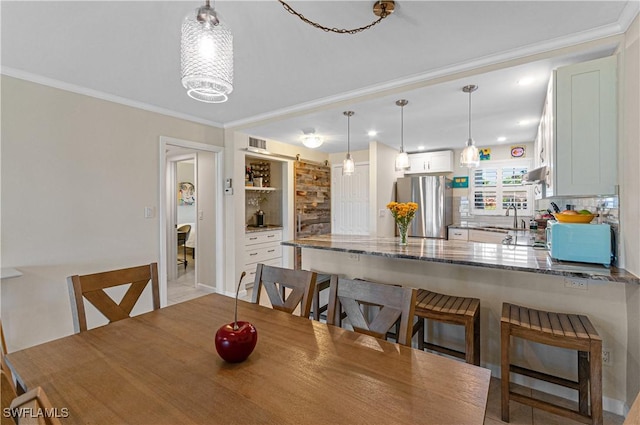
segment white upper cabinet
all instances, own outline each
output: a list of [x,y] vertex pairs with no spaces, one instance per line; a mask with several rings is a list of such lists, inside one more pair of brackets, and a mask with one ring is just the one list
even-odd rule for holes
[[404,172],[406,174],[415,174],[422,173],[441,174],[453,172],[453,151],[448,150],[446,151],[440,151],[410,154],[409,155],[410,169]]
[[617,193],[617,86],[616,81],[617,55],[560,68],[555,73],[555,133],[553,138],[553,164],[551,177],[554,196],[574,196],[611,195]]

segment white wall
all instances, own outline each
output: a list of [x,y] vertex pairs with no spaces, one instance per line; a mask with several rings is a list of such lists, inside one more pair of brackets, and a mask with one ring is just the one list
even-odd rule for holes
[[[624,47],[620,53],[620,84],[619,88],[620,122],[619,153],[620,211],[621,247],[625,269],[640,277],[640,124],[638,118],[640,114],[640,18],[637,16],[625,35]],[[627,402],[629,407],[640,390],[640,287],[636,285],[626,285],[626,295],[628,316],[627,322],[634,325],[629,327],[627,356],[628,370],[630,378],[627,382]]]
[[[25,274],[21,277],[1,281],[2,318],[9,351],[16,350],[73,333],[72,320],[66,277],[75,274],[82,274],[158,261],[159,233],[158,215],[159,183],[159,139],[161,135],[221,146],[223,133],[219,129],[125,106],[8,77],[2,75],[2,113],[1,132],[2,142],[1,243],[2,267],[16,267]],[[145,206],[154,207],[155,215],[150,219],[143,218]]]
[[[395,191],[395,183],[398,177],[402,177],[403,173],[395,171],[395,157],[399,154],[397,150],[386,145],[376,142],[370,142],[370,190],[371,194],[370,201],[370,212],[371,234],[379,236],[394,236],[396,228],[393,217],[385,206],[390,202],[396,200]],[[381,217],[380,211],[384,212]]]

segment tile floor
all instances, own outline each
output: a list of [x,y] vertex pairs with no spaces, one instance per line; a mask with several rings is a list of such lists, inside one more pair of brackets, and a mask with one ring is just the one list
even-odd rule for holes
[[167,282],[167,304],[171,305],[182,302],[211,293],[201,288],[195,287],[195,266],[196,260],[191,258],[188,254],[188,263],[186,268],[182,265],[178,265],[178,274],[176,280],[170,281]]
[[[564,417],[556,415],[512,401],[510,404],[510,425],[572,425],[581,423]],[[501,419],[501,395],[500,380],[492,377],[491,379],[484,425],[506,424]],[[578,404],[573,402],[516,385],[513,385],[514,391],[527,395],[531,395],[532,391],[536,397],[576,409]],[[621,425],[624,421],[623,417],[604,411],[604,425]]]

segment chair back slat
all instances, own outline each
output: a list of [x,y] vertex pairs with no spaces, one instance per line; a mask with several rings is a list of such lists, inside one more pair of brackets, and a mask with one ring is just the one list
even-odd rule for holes
[[256,275],[254,283],[252,298],[252,303],[259,303],[261,292],[264,287],[273,308],[282,311],[289,313],[293,313],[299,304],[300,307],[300,315],[303,317],[309,317],[317,277],[317,273],[304,270],[295,270],[258,264],[256,270]]
[[10,406],[11,410],[22,409],[26,413],[19,417],[18,423],[21,425],[61,425],[61,421],[55,416],[56,409],[54,409],[45,392],[41,387],[37,387],[19,396],[12,401]]
[[[355,331],[381,338],[385,338],[387,333],[396,323],[400,318],[400,329],[398,335],[398,343],[410,346],[413,326],[413,318],[417,293],[415,289],[360,280],[343,279],[332,275],[330,287],[327,323],[334,325],[340,323],[343,309],[349,322]],[[371,305],[381,307],[372,319],[369,315],[374,313],[362,307]]]
[[[72,307],[74,315],[74,325],[76,332],[87,330],[86,314],[83,299],[86,299],[108,319],[110,323],[130,317],[131,312],[138,301],[145,288],[150,284],[152,289],[152,302],[154,310],[160,308],[157,262],[146,265],[98,273],[80,276],[75,275],[68,278],[72,297]],[[103,289],[130,284],[130,285],[120,303],[115,302]]]

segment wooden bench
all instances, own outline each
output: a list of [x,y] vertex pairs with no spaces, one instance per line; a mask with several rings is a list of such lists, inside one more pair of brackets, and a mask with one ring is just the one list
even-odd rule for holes
[[[584,423],[601,425],[603,421],[602,402],[602,340],[588,318],[583,315],[556,313],[536,310],[503,302],[501,322],[501,350],[502,420],[509,423],[509,401],[512,400]],[[510,345],[511,337],[516,337],[543,344],[569,349],[578,350],[578,382],[511,364],[510,355]],[[579,394],[578,410],[562,407],[536,398],[515,393],[510,390],[510,372],[527,376],[577,390]],[[589,414],[589,398],[591,403],[591,410]]]
[[[471,364],[480,366],[480,300],[475,298],[468,298],[445,295],[423,289],[418,291],[415,314],[419,318],[413,329],[413,334],[418,333],[418,348],[436,351],[462,359]],[[426,320],[432,320],[444,323],[465,326],[465,353],[425,341],[425,334]]]

